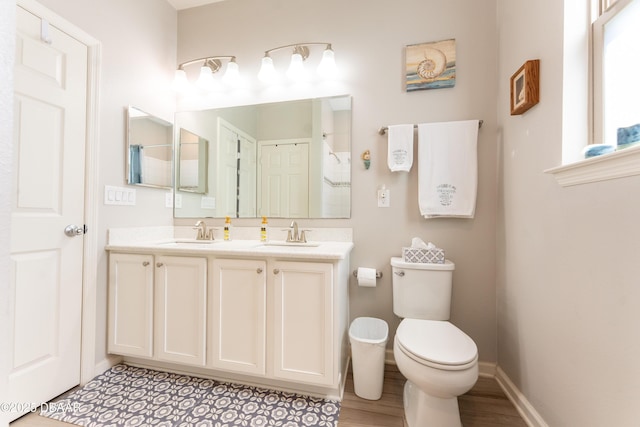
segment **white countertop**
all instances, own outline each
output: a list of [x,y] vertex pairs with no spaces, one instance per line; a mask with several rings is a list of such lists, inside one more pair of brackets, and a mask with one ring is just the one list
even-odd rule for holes
[[[191,236],[193,232],[189,226],[189,234],[178,227],[144,227],[128,229],[109,229],[109,242],[105,249],[114,252],[169,254],[181,254],[194,256],[205,256],[264,257],[313,260],[339,260],[347,258],[353,247],[351,236],[351,229],[325,229],[329,232],[322,233],[322,229],[313,229],[314,234],[319,240],[310,240],[306,243],[292,243],[288,244],[282,239],[271,239],[266,242],[248,239],[235,239],[227,241],[216,239],[212,241],[197,241]],[[328,236],[344,240],[320,240]],[[249,235],[248,230],[244,230],[244,235]]]

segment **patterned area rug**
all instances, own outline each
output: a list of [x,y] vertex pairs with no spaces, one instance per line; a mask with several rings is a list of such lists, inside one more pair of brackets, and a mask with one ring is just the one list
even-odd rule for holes
[[341,404],[335,401],[264,389],[221,382],[213,380],[162,372],[120,364],[97,377],[75,392],[49,405],[49,410],[40,412],[43,416],[78,425],[92,427],[156,426],[161,427],[230,427],[234,426],[259,427],[273,426],[282,427],[318,426],[327,427],[336,427]]

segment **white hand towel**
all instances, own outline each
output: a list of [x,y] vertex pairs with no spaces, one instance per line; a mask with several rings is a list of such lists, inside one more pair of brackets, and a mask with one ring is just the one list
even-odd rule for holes
[[418,168],[419,204],[420,212],[425,218],[446,217],[474,218],[477,192],[477,152],[478,120],[466,121],[422,124],[418,125]]
[[392,125],[388,127],[388,166],[392,172],[402,171],[409,172],[413,163],[413,150],[414,128],[414,124],[403,124],[399,125]]

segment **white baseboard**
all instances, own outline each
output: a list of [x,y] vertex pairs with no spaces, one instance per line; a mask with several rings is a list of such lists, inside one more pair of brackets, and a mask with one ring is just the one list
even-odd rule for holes
[[104,359],[95,365],[94,370],[94,377],[102,374],[114,366],[122,361],[122,357],[118,356],[111,355],[107,355]]
[[548,427],[548,425],[540,415],[500,367],[497,367],[495,376],[496,380],[503,390],[509,399],[514,405],[522,417],[529,427]]
[[480,377],[491,378],[495,378],[496,374],[496,364],[492,362],[480,362],[478,363],[479,371],[479,375]]

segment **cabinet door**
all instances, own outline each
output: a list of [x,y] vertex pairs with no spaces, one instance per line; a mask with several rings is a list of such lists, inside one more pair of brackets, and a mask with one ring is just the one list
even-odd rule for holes
[[157,256],[155,267],[155,287],[156,293],[155,304],[155,359],[201,366],[205,366],[206,314],[206,258],[167,256]]
[[108,319],[108,351],[115,354],[148,357],[152,357],[153,321],[153,255],[120,254],[112,253],[109,257],[109,275],[108,296],[109,300]]
[[265,375],[266,303],[266,262],[261,260],[243,260],[217,259],[211,262],[210,292],[209,296],[210,316],[208,321],[210,349],[208,363],[210,367],[230,371],[259,375]]
[[277,262],[273,264],[274,284],[274,376],[278,378],[322,385],[332,385],[334,380],[333,351],[333,272],[332,264],[301,262]]

